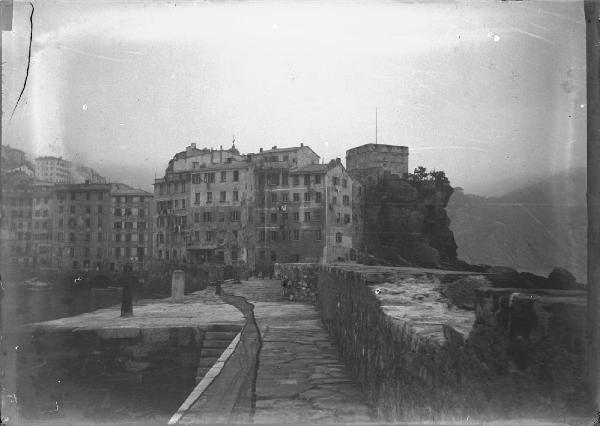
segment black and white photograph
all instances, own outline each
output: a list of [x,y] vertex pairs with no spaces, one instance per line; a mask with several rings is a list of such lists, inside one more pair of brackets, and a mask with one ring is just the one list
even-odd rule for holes
[[600,426],[600,0],[247,0],[1,0],[0,347],[1,424],[11,425],[523,425]]

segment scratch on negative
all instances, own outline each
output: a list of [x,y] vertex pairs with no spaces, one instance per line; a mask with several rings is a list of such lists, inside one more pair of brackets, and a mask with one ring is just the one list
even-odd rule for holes
[[34,6],[32,2],[30,2],[31,7],[30,22],[30,36],[29,43],[28,58],[25,79],[22,88],[16,103],[11,114],[9,122],[12,118],[16,110],[26,87],[27,82],[28,78],[31,59],[32,36],[33,32],[33,22]]

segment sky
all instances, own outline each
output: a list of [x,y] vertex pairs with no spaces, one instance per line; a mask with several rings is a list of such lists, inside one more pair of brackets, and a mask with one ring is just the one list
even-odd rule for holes
[[378,1],[296,2],[199,2],[43,0],[34,2],[30,73],[20,102],[11,116],[25,79],[29,41],[30,2],[14,2],[13,32],[3,32],[2,142],[36,155],[58,155],[90,166],[114,180],[150,189],[154,178],[162,176],[170,158],[193,142],[199,147],[230,148],[233,138],[242,154],[263,148],[308,145],[326,160],[343,158],[347,149],[375,141],[375,109],[378,117],[377,142],[410,147],[409,169],[419,166],[445,171],[452,183],[470,193],[496,195],[507,187],[586,165],[585,30],[582,1],[560,2],[537,1],[401,2]]

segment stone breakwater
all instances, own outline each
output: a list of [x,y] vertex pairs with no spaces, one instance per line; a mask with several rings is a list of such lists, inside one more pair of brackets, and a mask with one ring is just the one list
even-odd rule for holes
[[[316,286],[315,297],[322,321],[340,347],[342,357],[353,372],[380,418],[385,420],[458,421],[504,418],[560,418],[588,415],[586,403],[584,345],[585,294],[575,290],[547,290],[491,287],[485,276],[461,272],[413,268],[371,267],[360,265],[337,265],[281,264],[277,268],[278,275],[299,276]],[[451,299],[444,295],[453,284],[467,278],[481,284],[468,286],[461,297],[455,290]]]

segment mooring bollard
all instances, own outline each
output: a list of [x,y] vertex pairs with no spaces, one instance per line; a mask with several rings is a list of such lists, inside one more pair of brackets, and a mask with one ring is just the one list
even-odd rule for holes
[[171,297],[171,301],[177,303],[182,303],[184,299],[185,281],[185,275],[184,271],[180,270],[174,270],[172,276]]

